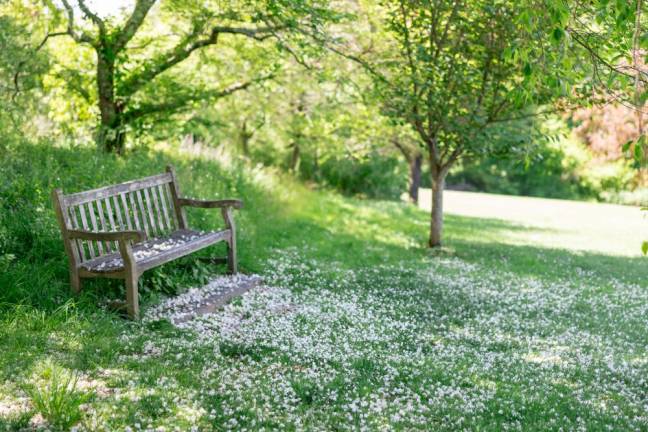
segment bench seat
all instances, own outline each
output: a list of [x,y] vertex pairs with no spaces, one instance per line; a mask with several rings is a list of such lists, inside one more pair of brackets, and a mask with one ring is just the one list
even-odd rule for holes
[[[167,236],[133,244],[132,248],[137,267],[143,271],[163,264],[224,240],[230,236],[230,230],[210,232],[197,231],[188,229],[180,229]],[[80,267],[89,273],[107,273],[120,272],[124,270],[124,263],[120,252],[108,254],[83,262]]]

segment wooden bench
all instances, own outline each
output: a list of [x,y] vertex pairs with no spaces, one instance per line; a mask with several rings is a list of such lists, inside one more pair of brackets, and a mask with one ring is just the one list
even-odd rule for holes
[[[227,243],[227,262],[230,273],[237,273],[236,236],[232,208],[242,208],[242,202],[238,200],[203,201],[181,197],[174,169],[169,165],[166,173],[87,191],[66,195],[59,189],[53,191],[53,201],[69,261],[70,283],[73,291],[80,292],[82,278],[104,277],[125,279],[126,289],[126,308],[130,317],[136,320],[139,316],[138,280],[142,272],[222,241]],[[220,208],[225,224],[225,230],[206,232],[189,229],[184,207],[211,208]]]

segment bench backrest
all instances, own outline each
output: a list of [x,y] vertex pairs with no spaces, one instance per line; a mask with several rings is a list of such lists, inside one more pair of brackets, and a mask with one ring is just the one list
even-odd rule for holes
[[117,242],[108,242],[72,240],[66,235],[67,231],[77,229],[98,232],[108,232],[128,230],[140,230],[146,232],[148,238],[156,237],[181,228],[186,228],[186,219],[178,202],[179,190],[173,169],[169,166],[166,173],[86,191],[65,195],[59,190],[55,190],[53,195],[55,208],[68,254],[73,261],[78,264],[96,257],[118,251]]

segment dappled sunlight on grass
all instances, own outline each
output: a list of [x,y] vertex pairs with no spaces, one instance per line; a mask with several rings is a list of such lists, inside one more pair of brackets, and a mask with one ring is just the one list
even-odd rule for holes
[[[528,245],[621,256],[639,256],[641,252],[641,242],[648,237],[648,221],[638,207],[562,200],[452,191],[446,191],[445,208],[449,221],[454,217],[468,218],[474,221],[475,230],[479,231],[483,222],[487,226],[491,221],[497,220],[511,227],[502,232],[500,242],[519,245]],[[421,195],[421,207],[429,210],[430,203],[429,190],[424,190]],[[486,239],[491,240],[487,233]]]
[[[17,155],[16,167],[25,170],[19,185],[27,198],[16,201],[26,213],[40,207],[37,219],[10,221],[11,233],[20,233],[34,246],[18,250],[14,263],[0,279],[9,283],[0,311],[0,422],[18,430],[38,414],[24,389],[45,361],[79,375],[78,389],[93,396],[82,408],[81,430],[114,430],[128,427],[207,430],[274,429],[481,429],[598,429],[611,424],[615,430],[647,428],[645,410],[648,280],[643,259],[572,248],[548,247],[544,240],[565,235],[561,227],[470,215],[446,216],[447,249],[431,252],[424,247],[429,223],[427,212],[404,203],[350,199],[322,190],[313,190],[260,168],[242,165],[226,169],[214,160],[196,160],[171,147],[161,152],[137,153],[128,160],[68,158],[68,150],[43,148],[39,155]],[[58,182],[71,192],[161,170],[168,161],[176,165],[187,195],[203,198],[240,197],[246,207],[237,213],[242,269],[264,275],[264,286],[232,301],[221,310],[177,327],[158,317],[131,324],[99,306],[105,299],[123,295],[121,284],[99,281],[88,284],[80,298],[68,294],[66,261],[47,199],[48,190]],[[143,280],[143,309],[151,309],[166,293],[175,296],[220,274],[222,267],[202,267],[189,259],[160,269]],[[189,217],[200,229],[219,225],[219,212],[195,211]],[[79,173],[63,179],[69,162],[85,168]]]

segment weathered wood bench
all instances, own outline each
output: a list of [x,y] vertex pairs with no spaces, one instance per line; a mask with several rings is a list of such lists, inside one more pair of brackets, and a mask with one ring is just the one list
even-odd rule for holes
[[[139,318],[138,280],[142,272],[222,241],[227,243],[227,262],[230,273],[237,273],[236,236],[232,208],[242,208],[242,202],[238,200],[203,201],[181,197],[174,169],[169,166],[166,173],[87,191],[66,195],[59,189],[53,191],[53,201],[69,261],[70,283],[73,291],[80,292],[82,278],[104,277],[125,279],[126,289],[126,308],[129,316],[134,319]],[[188,228],[185,207],[210,208],[220,208],[225,224],[225,230],[209,232],[193,230]]]

